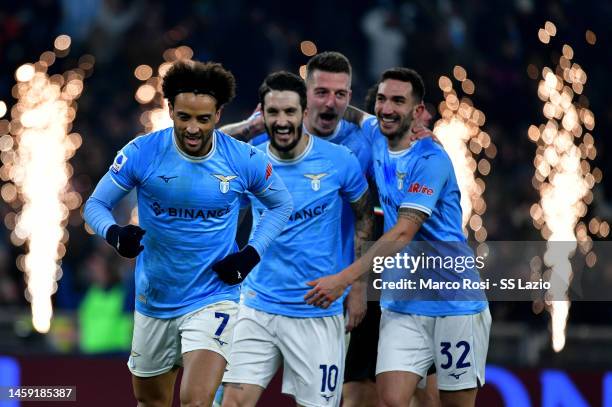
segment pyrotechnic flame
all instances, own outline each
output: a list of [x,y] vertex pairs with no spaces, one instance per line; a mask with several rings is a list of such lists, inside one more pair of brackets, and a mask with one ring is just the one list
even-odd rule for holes
[[[482,217],[486,210],[486,204],[482,196],[486,187],[484,176],[488,175],[491,169],[490,159],[496,157],[497,151],[488,134],[480,129],[485,124],[485,116],[483,112],[473,107],[471,99],[467,96],[463,96],[459,99],[450,78],[443,76],[439,78],[439,85],[444,93],[445,99],[438,107],[442,118],[435,123],[434,132],[441,142],[452,160],[461,193],[461,204],[463,216],[462,223],[465,235],[469,235],[468,228],[473,232],[475,239],[479,242],[484,242],[487,237],[487,231],[483,224]],[[475,87],[473,82],[467,78],[467,71],[462,66],[455,66],[453,73],[456,80],[460,81],[463,92],[467,94],[473,94]]]
[[[15,72],[17,83],[13,89],[13,95],[19,100],[11,109],[11,124],[0,126],[0,131],[6,130],[11,132],[0,137],[0,147],[3,166],[0,170],[0,176],[5,183],[2,188],[2,198],[15,210],[22,209],[17,215],[11,213],[5,219],[5,225],[12,230],[11,242],[18,246],[27,242],[27,254],[18,258],[17,267],[26,273],[26,299],[31,302],[33,328],[42,333],[49,332],[52,313],[51,295],[57,290],[57,280],[61,277],[60,260],[65,255],[68,233],[65,228],[70,210],[78,208],[82,202],[80,195],[70,189],[69,182],[73,169],[67,162],[81,145],[81,137],[75,133],[69,133],[76,114],[76,102],[83,90],[84,69],[78,68],[60,75],[48,76],[47,69],[56,59],[45,52],[37,63],[21,65]],[[57,38],[54,45],[57,50],[66,53],[70,44],[70,37],[64,35]]]
[[[573,48],[564,44],[558,66],[553,70],[544,66],[538,88],[538,96],[544,102],[543,113],[548,120],[538,127],[531,125],[528,131],[529,139],[538,145],[534,161],[535,173],[532,183],[540,194],[540,202],[533,205],[530,212],[536,227],[541,230],[542,236],[548,240],[547,249],[543,260],[557,283],[547,295],[546,303],[551,313],[552,347],[557,353],[565,347],[565,331],[570,304],[567,298],[567,290],[572,278],[571,258],[578,246],[593,266],[596,260],[594,253],[590,253],[592,240],[587,234],[585,225],[577,222],[586,214],[588,204],[592,198],[591,190],[596,181],[589,162],[596,157],[592,136],[583,129],[592,130],[594,126],[594,114],[587,108],[588,100],[584,96],[579,104],[573,101],[576,94],[581,94],[588,76],[579,65],[571,62],[574,55]],[[547,22],[546,32],[556,31],[554,24]]]

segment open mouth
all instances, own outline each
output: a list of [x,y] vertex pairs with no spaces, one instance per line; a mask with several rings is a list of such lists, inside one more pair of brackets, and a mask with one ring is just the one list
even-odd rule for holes
[[399,121],[399,117],[395,116],[383,116],[379,117],[380,126],[387,128],[395,126]]
[[201,144],[202,137],[198,135],[185,135],[184,137],[185,143],[187,146],[192,147],[197,147]]
[[291,140],[293,133],[293,127],[287,126],[289,127],[274,127],[273,131],[276,139],[281,142],[287,142]]
[[329,112],[325,112],[327,113],[320,113],[319,118],[320,116],[321,121],[327,124],[329,123],[333,123],[337,118],[338,117],[337,114]]

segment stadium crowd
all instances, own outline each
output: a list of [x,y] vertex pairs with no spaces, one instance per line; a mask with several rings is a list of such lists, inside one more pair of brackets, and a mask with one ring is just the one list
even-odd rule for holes
[[[41,53],[52,48],[55,36],[68,33],[72,39],[70,55],[57,61],[51,70],[59,72],[75,67],[79,57],[87,52],[96,58],[93,73],[86,79],[73,129],[83,136],[83,144],[71,162],[75,170],[71,185],[85,200],[92,192],[96,182],[105,173],[117,150],[143,130],[138,121],[144,108],[133,98],[139,82],[134,76],[135,67],[143,63],[155,67],[161,63],[164,50],[186,44],[194,50],[194,59],[219,61],[237,77],[237,97],[224,111],[223,123],[230,123],[248,116],[257,102],[257,87],[268,73],[283,68],[294,72],[309,59],[300,50],[300,41],[313,40],[319,51],[338,50],[351,59],[353,70],[353,104],[361,107],[366,91],[384,69],[398,65],[412,67],[422,74],[428,93],[428,109],[433,113],[443,96],[437,84],[441,75],[451,76],[454,65],[462,65],[477,87],[471,100],[487,115],[484,127],[498,148],[484,195],[488,207],[484,217],[489,240],[541,240],[539,231],[534,228],[528,210],[539,196],[532,186],[534,146],[527,137],[528,125],[543,123],[542,102],[536,97],[537,80],[529,77],[526,67],[531,63],[539,69],[556,64],[562,43],[573,44],[576,59],[589,75],[582,102],[595,113],[596,125],[594,135],[599,153],[595,165],[603,170],[603,182],[597,186],[589,215],[612,221],[612,205],[609,201],[611,160],[606,157],[611,141],[602,136],[612,130],[612,106],[605,101],[612,89],[608,77],[612,55],[606,51],[610,36],[603,30],[612,17],[612,5],[570,1],[502,0],[418,1],[333,1],[312,0],[300,7],[287,7],[283,1],[250,2],[239,0],[223,2],[187,0],[163,1],[87,0],[37,0],[4,4],[0,10],[0,60],[3,72],[0,78],[0,98],[10,107],[15,68],[38,58]],[[100,239],[93,239],[85,230],[79,210],[70,214],[68,251],[62,262],[63,277],[54,300],[57,311],[76,311],[84,328],[96,296],[109,292],[121,299],[114,311],[115,321],[123,321],[117,329],[125,329],[123,318],[133,310],[133,262],[117,257]],[[0,238],[0,312],[27,311],[23,274],[15,265],[24,248],[11,246],[8,230],[3,227]],[[545,327],[548,317],[532,315],[530,303],[492,303],[493,320],[522,320]],[[611,312],[586,302],[572,307],[570,322],[604,323]],[[85,352],[128,350],[130,340],[98,346],[81,335],[80,349]],[[537,41],[537,31],[547,19],[557,24],[557,35],[550,47]],[[590,28],[599,35],[595,47],[586,43],[584,33]],[[116,211],[119,222],[128,223],[129,203]],[[0,201],[0,215],[2,220],[12,208]],[[76,348],[54,345],[56,350]]]

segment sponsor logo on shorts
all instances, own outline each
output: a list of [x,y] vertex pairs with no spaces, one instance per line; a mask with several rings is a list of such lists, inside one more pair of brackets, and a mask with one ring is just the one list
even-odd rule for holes
[[224,341],[223,341],[218,337],[216,337],[212,338],[218,342],[220,346],[223,346],[228,343]]
[[332,393],[331,395],[321,394],[321,397],[323,397],[327,403],[335,396]]
[[462,371],[464,372],[456,373],[449,373],[449,376],[451,376],[455,378],[457,380],[459,380],[462,375],[468,372],[466,371]]

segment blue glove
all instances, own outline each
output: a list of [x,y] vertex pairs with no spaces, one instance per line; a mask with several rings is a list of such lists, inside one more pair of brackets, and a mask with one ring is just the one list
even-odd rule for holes
[[141,244],[142,237],[145,233],[145,230],[135,225],[129,225],[122,227],[115,224],[109,228],[106,234],[106,241],[117,250],[120,255],[127,258],[135,258],[144,248]]
[[243,250],[229,255],[212,266],[212,268],[218,275],[221,280],[227,284],[233,285],[241,283],[252,269],[259,263],[260,259],[259,255],[255,249],[248,244]]

